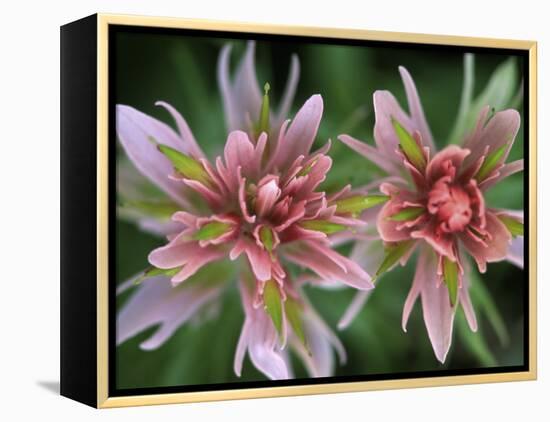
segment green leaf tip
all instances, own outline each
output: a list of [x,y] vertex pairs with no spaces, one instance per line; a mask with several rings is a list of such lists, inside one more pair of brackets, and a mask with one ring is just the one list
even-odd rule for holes
[[300,304],[295,300],[288,296],[285,302],[285,313],[287,320],[291,327],[294,333],[309,353],[309,350],[307,344],[305,332],[303,327],[302,318],[302,309]]
[[279,287],[276,281],[270,280],[265,283],[263,294],[263,298],[266,312],[270,317],[280,337],[282,336],[283,312],[283,306],[280,294]]
[[504,224],[510,233],[513,237],[524,236],[524,224],[519,221],[518,219],[511,217],[507,215],[499,215],[498,217],[500,221]]
[[162,144],[158,144],[157,147],[159,151],[169,159],[174,168],[186,178],[198,181],[206,186],[212,186],[212,180],[200,162],[189,156],[171,147]]
[[169,269],[163,269],[151,266],[144,271],[140,276],[135,279],[133,283],[137,285],[141,284],[145,279],[157,276],[163,275],[170,278],[174,276],[179,272],[180,272],[182,267],[177,267]]
[[305,167],[300,170],[297,174],[297,177],[304,176],[305,176],[311,172],[311,171],[317,163],[319,159],[317,156],[312,162]]
[[365,210],[387,202],[391,197],[384,195],[357,195],[335,201],[336,209],[337,213],[346,214],[352,214],[352,216],[357,216]]
[[266,226],[262,226],[259,232],[260,241],[261,241],[265,248],[269,253],[271,255],[273,248],[274,242],[272,229]]
[[477,182],[481,182],[489,176],[493,171],[499,163],[505,152],[509,144],[504,144],[499,148],[488,155],[485,158],[481,166],[474,177]]
[[410,162],[414,166],[419,170],[422,171],[426,168],[427,162],[421,147],[413,137],[396,119],[392,117],[391,122],[398,138],[401,149],[406,157]]
[[345,225],[331,222],[327,220],[307,220],[300,223],[300,226],[308,230],[318,231],[327,234],[331,234],[339,232],[349,228]]
[[264,85],[264,94],[262,100],[260,112],[260,117],[258,125],[258,135],[264,132],[268,133],[270,128],[270,106],[269,95],[270,85],[267,81]]
[[443,257],[443,277],[449,293],[449,297],[452,308],[456,305],[458,297],[458,275],[459,269],[457,263],[452,261],[446,257]]
[[400,222],[403,221],[407,221],[414,220],[425,212],[425,209],[422,207],[408,207],[403,209],[397,213],[389,217],[388,216],[388,220]]
[[407,240],[405,241],[399,242],[391,245],[386,248],[386,252],[383,260],[379,268],[376,272],[373,278],[373,282],[381,275],[389,270],[411,249],[414,244],[414,240]]
[[165,220],[169,219],[172,215],[180,209],[180,208],[177,204],[169,202],[158,202],[136,201],[127,201],[121,205],[123,208],[134,209],[141,213],[146,215],[152,217]]
[[217,238],[231,230],[232,226],[231,224],[215,221],[213,221],[204,225],[192,235],[193,240],[209,240]]

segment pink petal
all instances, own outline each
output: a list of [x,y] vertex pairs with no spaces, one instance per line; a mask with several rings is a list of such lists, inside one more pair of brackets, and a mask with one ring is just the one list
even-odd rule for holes
[[363,308],[371,293],[374,289],[370,290],[365,290],[357,292],[354,297],[352,301],[341,318],[338,323],[338,329],[342,330],[348,327]]
[[295,200],[308,198],[311,200],[310,194],[326,179],[326,176],[332,165],[332,159],[327,156],[323,155],[314,158],[315,162],[311,164],[306,162],[306,165],[314,165],[310,171],[305,177],[304,182],[295,196]]
[[287,117],[294,99],[295,94],[300,74],[300,63],[297,55],[292,54],[289,74],[282,99],[276,116],[273,123],[276,132]]
[[289,378],[289,370],[284,356],[278,345],[278,335],[273,324],[262,307],[254,308],[252,294],[245,285],[246,283],[241,281],[240,286],[241,295],[243,306],[245,313],[245,320],[235,355],[234,368],[237,375],[241,376],[242,362],[247,349],[251,359],[255,367],[271,379],[285,379]]
[[180,283],[198,271],[203,266],[209,263],[220,259],[224,257],[225,253],[214,246],[202,247],[196,241],[188,242],[182,242],[178,237],[165,246],[157,248],[150,253],[148,259],[153,266],[164,269],[170,269],[183,266],[182,270],[172,278],[172,283]]
[[486,211],[486,225],[485,230],[489,233],[489,237],[484,239],[486,246],[482,243],[477,241],[466,235],[460,237],[467,250],[475,260],[481,273],[486,272],[486,262],[496,262],[506,258],[511,240],[511,236],[508,230],[505,226],[496,216],[492,211]]
[[239,65],[234,78],[232,82],[230,75],[229,64],[231,45],[226,45],[221,51],[218,62],[217,74],[223,101],[224,110],[227,122],[228,131],[237,130],[242,130],[249,131],[249,121],[256,121],[259,111],[261,103],[261,94],[259,89],[254,67],[254,52],[255,44],[251,40],[247,45],[247,49],[245,54]]
[[304,241],[299,248],[294,248],[284,255],[286,259],[304,268],[310,269],[326,280],[330,281],[337,280],[352,287],[362,290],[367,290],[373,288],[370,276],[356,263],[325,246],[311,241]]
[[323,111],[323,101],[321,96],[317,94],[309,98],[298,112],[289,127],[280,140],[274,159],[274,165],[281,169],[290,167],[295,158],[301,155],[307,156],[315,139]]
[[223,196],[208,186],[196,180],[184,178],[180,180],[187,186],[192,189],[196,192],[213,208],[218,208],[223,204],[224,200]]
[[257,215],[261,217],[270,212],[281,194],[281,190],[278,185],[277,180],[272,180],[267,183],[263,185],[258,187],[258,189],[255,206]]
[[231,49],[231,45],[225,45],[221,51],[218,59],[217,74],[218,82],[222,96],[224,112],[226,119],[226,124],[229,131],[237,129],[243,129],[241,124],[239,113],[241,111],[236,108],[231,81],[230,79],[229,64]]
[[399,170],[394,160],[389,156],[384,154],[379,150],[364,142],[362,142],[348,135],[343,134],[338,136],[338,139],[349,147],[375,164],[385,171],[390,174],[399,174]]
[[518,267],[522,269],[524,268],[524,245],[525,241],[523,236],[520,236],[513,239],[509,247],[506,259]]
[[[474,146],[478,143],[479,139],[487,121],[487,118],[491,109],[492,108],[488,105],[481,109],[474,129],[464,140],[463,147],[472,151]],[[471,156],[472,161],[476,161],[481,155],[476,156]]]
[[204,154],[199,146],[196,141],[193,134],[184,118],[181,115],[174,107],[167,103],[163,101],[157,101],[154,105],[160,106],[166,109],[171,115],[176,123],[181,139],[185,147],[181,152],[192,155],[196,159],[204,157]]
[[272,273],[272,266],[271,259],[268,252],[256,244],[254,240],[241,236],[237,241],[230,253],[230,259],[234,260],[244,252],[246,254],[252,270],[256,278],[260,281],[266,281],[271,279]]
[[136,220],[136,222],[138,227],[145,232],[159,236],[165,236],[176,233],[180,232],[182,228],[181,224],[176,223],[171,221],[160,221],[156,219],[150,218],[140,218]]
[[400,66],[399,71],[401,75],[406,92],[411,119],[416,123],[416,129],[420,132],[422,139],[422,143],[426,146],[428,146],[430,150],[435,151],[435,147],[429,127],[427,123],[415,84],[411,76],[405,67]]
[[185,195],[184,186],[179,182],[170,179],[169,175],[173,173],[173,167],[169,160],[160,152],[150,138],[154,138],[156,142],[162,143],[181,151],[185,149],[185,144],[169,126],[131,107],[123,105],[116,105],[116,128],[119,139],[127,155],[138,170],[179,204],[186,208],[192,208]]
[[294,347],[300,356],[308,372],[311,377],[327,377],[333,375],[334,367],[333,347],[337,351],[341,364],[345,363],[347,358],[345,350],[339,339],[313,309],[310,304],[306,303],[305,309],[303,314],[304,320],[304,330],[306,334],[306,339],[309,349],[309,353],[304,347],[302,343],[297,340],[293,343]]
[[438,234],[436,230],[437,221],[433,220],[425,225],[422,229],[416,230],[411,232],[411,237],[415,239],[423,239],[438,253],[447,257],[453,261],[457,259],[455,252],[455,238],[453,234],[442,233]]
[[388,91],[376,91],[373,96],[375,115],[374,137],[377,147],[381,154],[395,161],[398,166],[400,161],[399,155],[394,152],[398,149],[399,141],[392,123],[392,118],[396,119],[411,135],[420,128],[415,123],[402,109],[393,95]]
[[[507,255],[506,259],[518,267],[522,269],[524,268],[524,246],[525,240],[523,236],[518,236],[513,238],[509,246]],[[499,210],[494,213],[497,215],[505,215],[519,220],[523,225],[524,219],[524,212],[521,210]]]
[[218,298],[221,292],[221,288],[201,288],[196,285],[192,287],[184,285],[174,288],[167,277],[159,276],[148,279],[141,284],[117,314],[116,331],[116,341],[117,345],[121,344],[143,331],[156,325],[160,325],[152,335],[139,346],[144,350],[154,350],[161,346],[176,330],[193,316],[201,309]]
[[499,163],[505,162],[511,147],[514,141],[520,126],[520,115],[516,110],[508,109],[496,113],[483,128],[475,139],[470,140],[468,144],[472,152],[471,156],[467,162],[468,165],[482,155],[486,146],[489,146],[489,154],[495,151],[508,142],[508,147],[505,153],[499,161]]
[[427,278],[425,266],[429,255],[432,252],[424,246],[419,255],[417,263],[415,275],[410,289],[404,304],[402,318],[402,328],[405,333],[407,330],[407,324],[415,303],[421,292],[424,282]]
[[497,173],[495,177],[488,178],[480,183],[480,189],[484,190],[484,191],[489,189],[496,184],[500,182],[504,179],[518,172],[523,171],[524,167],[524,161],[525,160],[521,159],[504,165],[495,173]]
[[430,340],[437,359],[442,363],[444,363],[451,344],[452,339],[453,323],[456,307],[451,307],[448,290],[444,285],[438,286],[437,264],[437,260],[434,253],[428,250],[423,250],[420,255],[415,276],[422,280],[421,295],[424,319]]
[[234,80],[234,85],[233,94],[235,98],[235,102],[237,109],[241,110],[241,114],[244,116],[248,115],[250,120],[254,122],[259,120],[259,116],[262,98],[261,90],[260,91],[255,69],[255,41],[248,41],[246,51],[237,69]]
[[247,134],[242,131],[234,131],[229,134],[224,150],[225,164],[229,172],[233,171],[240,166],[244,176],[253,177],[258,174],[261,158],[256,155],[254,145],[250,140]]
[[377,227],[380,237],[387,242],[397,242],[410,239],[411,237],[410,229],[403,226],[402,222],[390,220],[390,217],[394,215],[402,209],[402,204],[400,201],[392,199],[383,205],[377,217]]
[[467,281],[465,277],[463,277],[463,286],[459,290],[459,301],[461,305],[470,328],[474,332],[476,332],[478,328],[476,315],[472,305],[470,296],[469,291],[469,287]]
[[426,178],[430,183],[434,183],[439,179],[445,176],[450,176],[452,180],[458,174],[464,160],[470,153],[470,151],[454,145],[450,145],[436,154],[434,156],[427,165],[426,172]]

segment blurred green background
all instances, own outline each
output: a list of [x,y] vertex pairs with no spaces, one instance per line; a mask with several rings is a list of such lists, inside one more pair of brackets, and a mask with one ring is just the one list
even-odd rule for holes
[[[260,86],[267,81],[271,84],[270,100],[276,106],[286,82],[291,53],[298,53],[302,73],[290,118],[310,95],[321,93],[326,107],[315,146],[321,146],[329,137],[334,141],[330,154],[335,160],[326,186],[360,185],[382,175],[374,166],[336,140],[337,135],[345,133],[372,143],[373,116],[372,95],[376,89],[389,89],[406,109],[406,99],[397,66],[404,65],[414,78],[433,134],[439,148],[447,144],[459,105],[463,79],[463,52],[438,49],[397,48],[393,46],[337,46],[284,40],[261,41],[256,44],[256,64]],[[416,304],[406,334],[401,329],[402,307],[412,280],[415,262],[413,258],[405,268],[399,267],[382,278],[366,306],[348,329],[338,333],[348,352],[348,364],[336,367],[336,375],[355,375],[519,365],[524,363],[524,273],[507,262],[489,265],[487,274],[474,276],[472,294],[479,325],[478,333],[470,333],[461,309],[457,313],[451,350],[444,366],[435,359],[422,319],[420,303]],[[221,100],[216,80],[216,64],[220,48],[227,42],[233,43],[232,66],[237,63],[245,49],[245,41],[118,31],[115,38],[116,103],[129,105],[171,124],[168,114],[153,104],[158,100],[167,101],[177,108],[188,122],[202,148],[211,158],[221,152],[226,134]],[[246,357],[242,379],[233,374],[233,358],[243,319],[239,296],[233,280],[229,276],[227,292],[224,296],[217,316],[201,323],[184,325],[165,345],[153,352],[142,352],[138,346],[155,328],[146,331],[118,347],[116,357],[116,385],[118,389],[265,380]],[[518,89],[522,81],[522,59],[486,52],[475,55],[475,95],[482,93],[495,71],[500,74],[487,96],[497,109],[512,105],[522,111],[522,96]],[[162,239],[147,235],[123,220],[116,220],[116,275],[118,284],[145,268],[148,251],[165,243]],[[352,289],[326,290],[308,288],[306,292],[317,310],[333,329],[354,295]],[[523,209],[523,174],[517,174],[492,190],[488,196],[489,206]],[[521,158],[523,154],[523,137],[521,128],[509,160]],[[297,378],[307,376],[298,359],[292,359]],[[131,293],[117,297],[117,307],[121,306]],[[119,147],[118,159],[124,159]]]

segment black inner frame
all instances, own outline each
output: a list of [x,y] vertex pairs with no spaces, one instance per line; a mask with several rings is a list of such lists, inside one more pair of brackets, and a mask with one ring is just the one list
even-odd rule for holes
[[[522,61],[523,68],[524,120],[523,124],[524,144],[524,212],[527,217],[524,221],[524,255],[527,259],[524,269],[524,307],[525,311],[524,324],[524,364],[517,366],[463,369],[450,369],[400,373],[382,373],[378,374],[283,380],[248,381],[197,385],[185,385],[165,387],[148,387],[129,389],[116,389],[116,311],[116,283],[112,282],[115,278],[116,260],[109,256],[108,261],[109,280],[108,285],[108,397],[124,396],[242,389],[283,386],[294,386],[405,379],[518,372],[529,372],[529,338],[529,227],[529,163],[529,124],[530,120],[529,85],[529,50],[455,46],[387,41],[354,40],[323,37],[300,36],[187,29],[163,28],[140,26],[108,25],[108,75],[114,75],[117,63],[116,43],[113,41],[118,33],[160,34],[177,36],[245,39],[254,39],[266,41],[282,41],[291,42],[298,39],[302,42],[322,44],[355,46],[426,49],[438,51],[469,52],[479,54],[487,53],[519,57]],[[116,233],[114,229],[116,222],[116,122],[115,104],[116,82],[114,77],[109,76],[108,87],[109,138],[108,143],[108,189],[109,193],[108,208],[108,239],[109,251],[114,251],[116,247]]]

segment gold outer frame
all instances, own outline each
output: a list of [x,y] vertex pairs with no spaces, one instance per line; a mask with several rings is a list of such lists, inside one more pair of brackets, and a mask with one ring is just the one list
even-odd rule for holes
[[[222,21],[102,14],[98,14],[97,25],[97,78],[97,297],[97,404],[99,408],[241,399],[368,391],[373,390],[442,386],[512,381],[535,380],[537,376],[537,328],[536,324],[537,296],[536,292],[537,248],[537,157],[536,150],[537,128],[537,42],[512,40],[362,30],[228,22]],[[353,39],[375,41],[404,42],[418,44],[452,45],[468,47],[482,47],[523,50],[528,52],[529,62],[529,211],[529,250],[531,254],[529,265],[529,370],[521,372],[469,375],[457,375],[442,377],[337,383],[316,385],[266,387],[211,391],[108,397],[108,390],[108,228],[108,50],[108,28],[109,24],[118,25],[211,30],[302,36],[314,36],[338,39]]]

